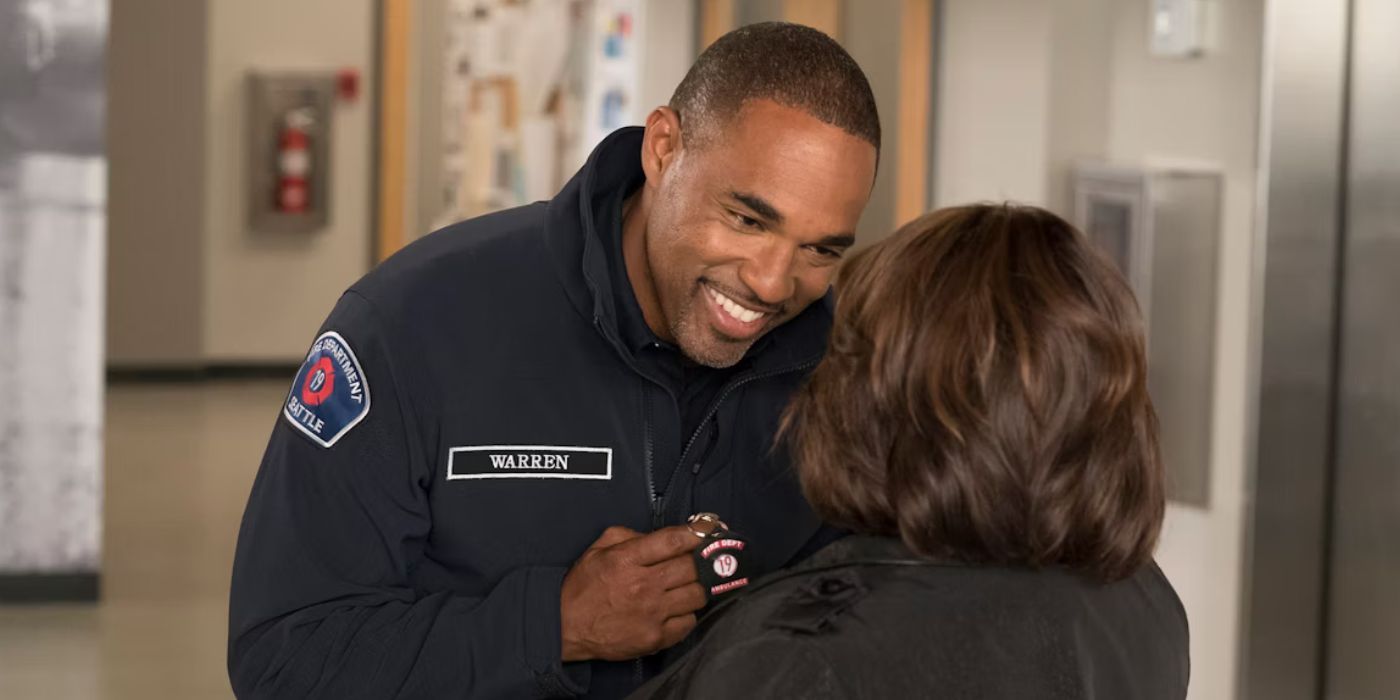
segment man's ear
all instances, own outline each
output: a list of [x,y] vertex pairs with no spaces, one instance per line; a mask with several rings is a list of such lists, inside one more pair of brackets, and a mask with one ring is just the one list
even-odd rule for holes
[[649,183],[658,184],[667,170],[678,158],[682,149],[681,124],[679,114],[669,107],[662,106],[652,111],[646,121],[641,157],[643,169]]

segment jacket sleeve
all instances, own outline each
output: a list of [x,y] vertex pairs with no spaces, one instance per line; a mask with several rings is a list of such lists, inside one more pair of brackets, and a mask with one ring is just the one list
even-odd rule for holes
[[[231,587],[228,668],[238,698],[557,697],[583,693],[587,666],[566,673],[561,663],[559,606],[563,567],[527,567],[511,571],[480,598],[413,588],[409,573],[422,561],[431,523],[427,494],[433,471],[434,422],[419,415],[423,401],[414,401],[412,355],[392,356],[391,342],[413,345],[386,327],[367,299],[348,291],[331,314],[281,410],[247,504],[238,539]],[[360,379],[364,411],[353,401],[351,379]],[[318,348],[331,347],[328,363],[318,365]],[[327,370],[327,376],[311,377],[318,368]]]

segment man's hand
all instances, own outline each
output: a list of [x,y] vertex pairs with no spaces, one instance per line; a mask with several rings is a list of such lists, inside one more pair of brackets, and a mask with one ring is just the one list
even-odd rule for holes
[[704,606],[707,600],[698,580],[691,552],[703,541],[682,525],[643,535],[623,527],[609,528],[576,562],[563,581],[561,596],[562,656],[563,662],[595,659],[615,661],[637,658],[672,646],[683,639],[696,625],[695,612]]

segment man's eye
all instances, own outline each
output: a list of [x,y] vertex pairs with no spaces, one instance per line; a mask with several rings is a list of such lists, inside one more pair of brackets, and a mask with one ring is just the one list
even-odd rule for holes
[[744,227],[744,228],[757,229],[762,227],[762,223],[755,219],[735,212],[733,215],[740,226]]
[[842,251],[836,249],[823,246],[815,246],[810,248],[821,257],[833,259],[838,259],[842,257]]

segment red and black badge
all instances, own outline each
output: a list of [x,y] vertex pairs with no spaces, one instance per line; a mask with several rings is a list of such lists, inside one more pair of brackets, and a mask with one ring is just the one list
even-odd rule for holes
[[725,594],[747,586],[750,582],[746,560],[752,561],[748,553],[749,543],[743,536],[733,532],[718,516],[712,513],[700,513],[690,517],[689,526],[692,532],[705,541],[693,552],[699,581],[711,601]]
[[333,394],[335,386],[335,371],[333,363],[330,357],[322,356],[307,374],[301,393],[302,402],[309,406],[320,406]]

